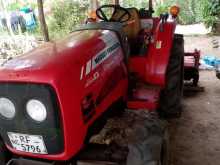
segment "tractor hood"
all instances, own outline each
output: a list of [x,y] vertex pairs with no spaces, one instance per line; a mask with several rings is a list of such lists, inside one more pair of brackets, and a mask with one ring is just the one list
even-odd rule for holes
[[[88,127],[117,99],[125,95],[127,88],[127,81],[123,52],[120,46],[118,38],[114,32],[107,30],[84,30],[74,32],[62,41],[47,43],[40,47],[22,56],[13,59],[6,62],[0,66],[0,96],[11,99],[15,105],[17,114],[12,120],[0,120],[1,134],[9,150],[16,155],[35,158],[53,160],[68,160],[82,149],[87,133]],[[18,133],[25,135],[39,135],[43,137],[47,151],[44,149],[40,150],[48,154],[35,154],[32,152],[28,153],[23,150],[15,149],[12,144],[7,132]],[[36,122],[29,118],[25,107],[30,99],[40,100],[47,107],[48,119],[41,123]],[[109,99],[102,100],[105,97]]]
[[80,65],[84,63],[93,53],[97,53],[105,47],[105,43],[102,39],[104,35],[105,31],[95,30],[86,30],[82,31],[74,32],[69,36],[61,41],[47,43],[36,49],[19,57],[9,60],[0,66],[0,82],[11,82],[9,81],[18,82],[48,83],[59,79],[61,75],[66,74],[79,74],[78,76],[80,77]]

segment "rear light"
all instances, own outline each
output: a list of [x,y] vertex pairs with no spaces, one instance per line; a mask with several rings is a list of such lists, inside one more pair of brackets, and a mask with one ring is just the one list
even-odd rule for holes
[[180,8],[177,6],[172,6],[170,9],[170,13],[173,17],[177,17],[180,12]]

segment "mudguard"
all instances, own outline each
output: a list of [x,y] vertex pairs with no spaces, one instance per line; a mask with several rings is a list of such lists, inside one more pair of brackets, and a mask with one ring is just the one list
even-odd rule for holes
[[[168,66],[173,40],[175,30],[176,26],[175,22],[170,22],[162,23],[162,21],[161,21],[156,28],[154,36],[155,36],[155,42],[149,46],[149,52],[146,58],[146,70],[145,81],[151,84],[153,84],[161,86],[165,86],[166,80],[166,71]],[[161,25],[163,28],[163,30],[161,30]]]
[[168,65],[170,57],[170,54],[173,42],[174,34],[176,26],[176,22],[174,20],[169,22],[168,21],[164,22],[163,22],[158,19],[154,19],[153,37],[152,41],[149,45],[147,53],[143,56],[137,56],[131,57],[130,62],[130,70],[133,72],[137,73],[142,80],[150,84],[159,86],[164,87],[166,82],[166,72]]

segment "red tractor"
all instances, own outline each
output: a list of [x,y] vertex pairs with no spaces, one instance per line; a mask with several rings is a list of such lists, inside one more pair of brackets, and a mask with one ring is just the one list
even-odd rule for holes
[[[152,18],[152,1],[150,0],[149,10],[132,8],[123,8],[118,4],[101,6],[95,11],[100,21],[94,22],[89,22],[75,30],[65,39],[55,42],[48,43],[20,57],[12,59],[4,63],[0,68],[0,165],[9,164],[33,164],[44,165],[64,163],[71,164],[77,163],[78,155],[86,145],[90,136],[94,134],[98,122],[107,114],[111,114],[115,111],[126,108],[131,110],[158,113],[161,118],[168,118],[179,117],[181,113],[181,101],[183,85],[184,51],[184,45],[183,36],[175,34],[176,20],[179,10],[177,6],[171,7],[171,14],[163,14],[159,17]],[[153,162],[158,165],[167,165],[167,154],[164,148],[168,143],[164,138],[166,134],[165,127],[158,128],[160,124],[150,124],[155,119],[151,119],[148,126],[152,133],[148,140],[149,146],[140,145],[148,150],[147,159],[135,159],[129,158],[126,164],[142,164],[149,165]],[[106,15],[107,10],[113,12],[110,17]],[[128,155],[133,155],[128,149]],[[154,152],[155,146],[157,152]]]
[[200,61],[201,53],[200,51],[196,49],[194,52],[190,53],[185,53],[184,58],[184,80],[188,82],[191,81],[192,81],[192,85],[195,87],[199,86],[198,85],[199,79],[199,71]]

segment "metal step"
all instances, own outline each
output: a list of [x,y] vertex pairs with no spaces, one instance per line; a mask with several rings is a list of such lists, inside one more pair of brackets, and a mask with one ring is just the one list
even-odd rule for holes
[[138,110],[141,109],[141,110],[146,109],[150,111],[154,111],[158,106],[159,99],[161,88],[162,87],[156,86],[145,84],[138,84],[138,85],[136,88],[132,89],[132,94],[129,99],[127,103],[127,107],[130,109]]

